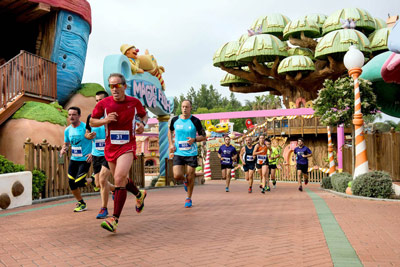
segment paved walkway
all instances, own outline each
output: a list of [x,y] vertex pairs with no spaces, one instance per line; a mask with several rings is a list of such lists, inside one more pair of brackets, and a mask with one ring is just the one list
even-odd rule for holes
[[[277,188],[263,195],[256,188],[252,194],[247,194],[247,184],[243,181],[232,181],[230,193],[224,192],[224,181],[207,181],[205,185],[195,187],[192,209],[183,208],[185,196],[183,188],[167,188],[148,191],[144,210],[141,215],[135,213],[133,196],[129,196],[120,220],[117,235],[107,232],[99,226],[101,221],[95,219],[100,203],[100,197],[87,198],[88,212],[72,213],[75,204],[71,199],[41,204],[0,212],[0,266],[273,266],[334,266],[354,266],[357,262],[367,266],[400,266],[400,202],[384,202],[343,198],[321,190],[317,184],[309,185],[305,192],[299,192],[295,183],[279,183]],[[356,253],[343,253],[352,250]]]

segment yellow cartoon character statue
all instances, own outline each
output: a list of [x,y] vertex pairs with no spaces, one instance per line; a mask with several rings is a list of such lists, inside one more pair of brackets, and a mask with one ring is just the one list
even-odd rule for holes
[[141,68],[140,67],[140,61],[137,54],[140,51],[134,45],[124,44],[122,46],[121,44],[120,50],[123,55],[127,56],[130,62],[130,63],[132,74],[140,73],[144,73],[143,69]]
[[143,55],[139,55],[138,58],[140,63],[139,66],[140,68],[154,76],[159,80],[163,90],[165,90],[165,83],[162,77],[162,73],[166,72],[165,71],[164,67],[160,66],[158,66],[157,62],[153,55],[150,55],[148,50],[146,48],[145,54]]

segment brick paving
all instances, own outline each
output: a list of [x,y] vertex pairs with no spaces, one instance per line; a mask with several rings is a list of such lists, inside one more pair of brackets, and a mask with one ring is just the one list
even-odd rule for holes
[[[87,198],[88,211],[80,213],[72,213],[75,204],[70,199],[47,203],[0,212],[0,216],[12,212],[55,205],[51,207],[8,216],[0,217],[0,266],[216,266],[333,266],[330,254],[313,202],[306,192],[299,192],[295,183],[278,183],[278,188],[263,195],[255,186],[252,194],[247,194],[247,184],[243,181],[232,181],[229,194],[224,191],[224,181],[207,181],[205,185],[195,187],[193,198],[193,209],[184,209],[185,192],[182,187],[148,190],[144,211],[137,215],[134,208],[134,198],[129,196],[121,217],[117,235],[107,232],[99,226],[101,221],[95,219],[101,202],[99,197]],[[307,186],[324,199],[333,212],[346,235],[365,266],[399,266],[400,203],[394,203],[348,199],[342,198],[320,190],[317,184]],[[108,205],[112,209],[112,202]]]

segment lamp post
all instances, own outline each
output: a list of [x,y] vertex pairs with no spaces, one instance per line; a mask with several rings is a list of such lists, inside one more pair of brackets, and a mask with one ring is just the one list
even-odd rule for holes
[[363,116],[361,110],[361,101],[358,78],[362,72],[361,68],[364,63],[364,56],[362,52],[355,47],[357,46],[351,45],[348,52],[345,54],[343,62],[345,66],[348,70],[349,75],[353,78],[354,82],[354,94],[355,98],[354,109],[353,123],[355,127],[355,150],[356,158],[353,179],[355,179],[358,175],[363,174],[368,172],[368,162],[367,155],[366,144],[364,136],[363,123],[364,125]]

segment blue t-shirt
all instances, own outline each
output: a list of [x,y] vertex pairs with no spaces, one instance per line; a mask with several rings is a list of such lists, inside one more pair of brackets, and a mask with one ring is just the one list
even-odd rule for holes
[[170,131],[175,131],[175,146],[176,150],[174,154],[181,156],[197,156],[198,154],[196,141],[191,145],[188,144],[188,137],[192,138],[196,138],[196,131],[200,136],[205,136],[205,132],[203,128],[199,119],[193,116],[187,119],[183,119],[179,116],[175,116],[171,121],[170,127]]
[[237,153],[236,149],[232,145],[228,146],[227,147],[224,143],[219,149],[218,152],[221,156],[221,164],[224,165],[232,165],[233,162],[232,157],[235,155],[237,155]]
[[95,132],[96,134],[95,138],[91,140],[92,144],[92,152],[91,152],[93,156],[101,157],[104,156],[105,141],[106,137],[105,127],[104,125],[99,127],[90,127],[89,123],[91,116],[90,114],[87,119],[86,128],[89,132]]
[[304,158],[303,155],[308,155],[312,153],[310,149],[308,147],[304,146],[302,148],[298,147],[297,146],[294,150],[295,155],[296,153],[296,160],[297,164],[304,164],[302,165],[308,164],[308,158]]
[[80,161],[86,161],[87,157],[86,156],[91,153],[92,147],[91,140],[89,140],[84,136],[86,131],[86,124],[80,121],[80,125],[75,128],[71,125],[66,128],[64,132],[64,142],[66,143],[70,143],[71,145],[71,160]]

